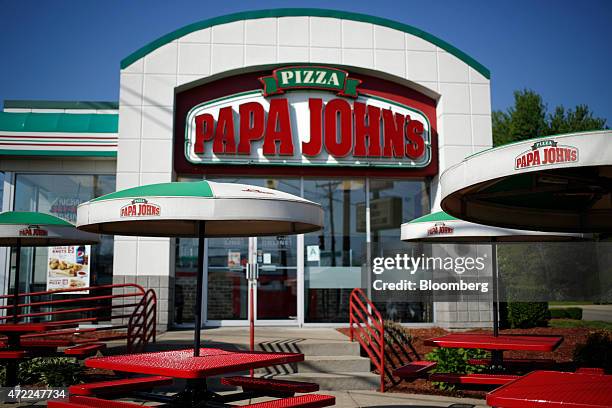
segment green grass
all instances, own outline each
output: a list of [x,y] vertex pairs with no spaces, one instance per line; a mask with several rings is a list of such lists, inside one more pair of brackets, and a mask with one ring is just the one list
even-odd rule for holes
[[585,305],[590,305],[594,304],[594,302],[584,301],[551,301],[550,300],[549,305],[554,306],[566,306]]
[[612,322],[598,321],[590,321],[567,319],[552,319],[548,322],[551,327],[564,328],[573,328],[577,327],[582,328],[599,329],[608,330],[612,331]]

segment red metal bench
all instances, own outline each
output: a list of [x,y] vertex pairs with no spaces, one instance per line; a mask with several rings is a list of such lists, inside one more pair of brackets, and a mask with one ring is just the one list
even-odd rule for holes
[[[264,408],[315,408],[331,406],[335,405],[335,397],[333,396],[318,394],[308,394],[299,396],[273,400],[271,401],[239,406],[241,407]],[[113,406],[108,408],[114,408]]]
[[577,368],[576,373],[586,374],[601,375],[605,375],[605,372],[603,368],[602,368],[601,368],[581,367],[583,368]]
[[47,406],[49,408],[142,408],[142,404],[102,399],[92,397],[78,396],[70,396],[69,400],[52,400],[48,401]]
[[68,356],[82,357],[89,356],[93,355],[97,353],[97,351],[105,349],[106,345],[102,343],[85,343],[79,345],[67,348],[63,350],[63,353]]
[[420,361],[414,361],[403,366],[393,371],[393,375],[402,379],[415,379],[423,377],[425,374],[437,366],[437,362],[422,360]]
[[72,395],[77,395],[86,396],[107,394],[106,395],[123,393],[123,392],[147,390],[156,386],[169,385],[173,384],[173,378],[161,376],[152,376],[150,377],[142,377],[113,380],[74,385],[69,387],[69,393]]
[[246,391],[271,391],[294,394],[295,393],[305,393],[314,392],[319,390],[319,385],[315,383],[271,379],[251,377],[232,376],[234,377],[226,377],[221,379],[221,384],[232,386],[241,387]]
[[[555,360],[551,359],[526,359],[504,358],[503,362],[504,366],[513,366],[515,367],[532,366],[540,368],[545,367],[549,367],[556,364]],[[492,360],[489,358],[476,358],[474,359],[469,359],[468,363],[472,365],[491,365]]]
[[[0,300],[5,300],[8,304],[0,306],[0,323],[17,319],[22,322],[32,318],[59,325],[58,330],[52,330],[41,333],[28,334],[21,336],[21,347],[68,347],[77,344],[99,342],[123,339],[127,341],[128,352],[141,352],[147,344],[156,340],[156,295],[152,289],[145,290],[141,285],[126,283],[48,291],[21,293],[16,294],[19,301],[18,316],[13,316],[15,295],[0,295]],[[67,292],[77,292],[83,295],[63,298]],[[87,324],[91,327],[78,328],[78,324]],[[0,345],[7,342],[0,340]]]
[[465,374],[443,373],[434,373],[429,376],[429,381],[459,384],[470,384],[493,385],[502,385],[520,378],[521,377],[516,375],[494,374],[484,374],[480,373],[474,374]]
[[8,350],[4,351],[0,351],[0,360],[18,359],[22,359],[28,356],[29,352],[24,350]]

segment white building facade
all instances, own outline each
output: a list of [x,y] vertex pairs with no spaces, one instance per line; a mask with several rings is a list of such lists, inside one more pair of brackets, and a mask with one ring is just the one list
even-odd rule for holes
[[[365,15],[327,10],[279,9],[234,14],[195,23],[163,36],[121,61],[119,103],[7,101],[0,117],[0,134],[5,141],[0,151],[0,170],[4,172],[3,210],[43,210],[71,219],[76,204],[107,192],[146,184],[204,179],[240,182],[280,189],[320,203],[326,212],[324,231],[295,237],[209,239],[204,294],[204,325],[247,325],[249,297],[243,268],[246,261],[260,264],[259,287],[255,295],[257,323],[290,326],[342,324],[348,322],[348,295],[352,288],[365,285],[370,258],[405,248],[399,240],[400,224],[439,208],[438,175],[451,165],[492,145],[489,71],[470,56],[430,34],[401,23]],[[196,264],[195,243],[187,239],[117,237],[105,239],[93,258],[101,266],[95,284],[135,282],[158,291],[161,327],[192,324]],[[490,326],[492,312],[486,303],[413,302],[404,295],[378,304],[388,318],[412,324],[435,324],[448,328]],[[31,249],[25,286],[41,283],[37,265],[44,255]],[[6,289],[11,265],[5,252],[4,273]]]

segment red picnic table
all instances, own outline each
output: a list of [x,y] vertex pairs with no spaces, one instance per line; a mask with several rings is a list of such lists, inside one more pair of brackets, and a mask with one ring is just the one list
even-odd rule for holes
[[[232,351],[215,348],[200,348],[200,356],[195,357],[192,349],[134,354],[92,358],[85,360],[85,365],[89,367],[123,372],[179,378],[188,380],[185,390],[173,397],[171,401],[184,400],[186,404],[199,405],[205,400],[220,399],[218,395],[207,391],[206,384],[207,377],[258,368],[304,361],[304,355],[296,353],[280,353]],[[164,398],[151,399],[165,402],[169,401]]]
[[546,371],[534,371],[487,394],[487,405],[504,408],[544,407],[590,408],[597,408],[612,407],[612,375],[592,374]]
[[[68,325],[65,323],[42,322],[40,323],[6,323],[0,324],[0,334],[7,336],[6,347],[6,351],[0,352],[0,356],[4,359],[8,360],[6,380],[6,386],[15,386],[17,383],[17,374],[18,360],[25,358],[28,354],[29,350],[23,348],[28,344],[22,344],[21,336],[28,333],[37,333],[48,332],[60,327],[64,327]],[[52,344],[48,344],[44,347],[56,347]],[[36,346],[35,343],[30,346]]]
[[563,340],[562,336],[517,335],[503,335],[495,336],[491,334],[461,333],[454,333],[443,336],[429,339],[425,341],[426,345],[449,348],[482,349],[492,351],[491,368],[499,368],[504,365],[503,356],[503,351],[516,350],[540,352],[552,352],[560,345]]
[[451,348],[466,348],[470,349],[477,348],[489,350],[518,350],[548,352],[553,351],[563,342],[563,337],[559,336],[510,335],[503,335],[495,336],[488,334],[458,333],[455,333],[426,340],[425,344],[432,346]]

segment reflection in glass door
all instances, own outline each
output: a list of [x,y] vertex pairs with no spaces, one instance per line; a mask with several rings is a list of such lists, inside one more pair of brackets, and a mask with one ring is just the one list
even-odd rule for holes
[[256,260],[258,267],[258,283],[256,295],[256,320],[297,320],[297,275],[296,236],[276,236],[274,237],[262,237],[256,238]]
[[249,256],[249,238],[215,238],[208,240],[207,297],[207,324],[220,324],[224,321],[246,320],[248,316],[248,288],[245,272]]

